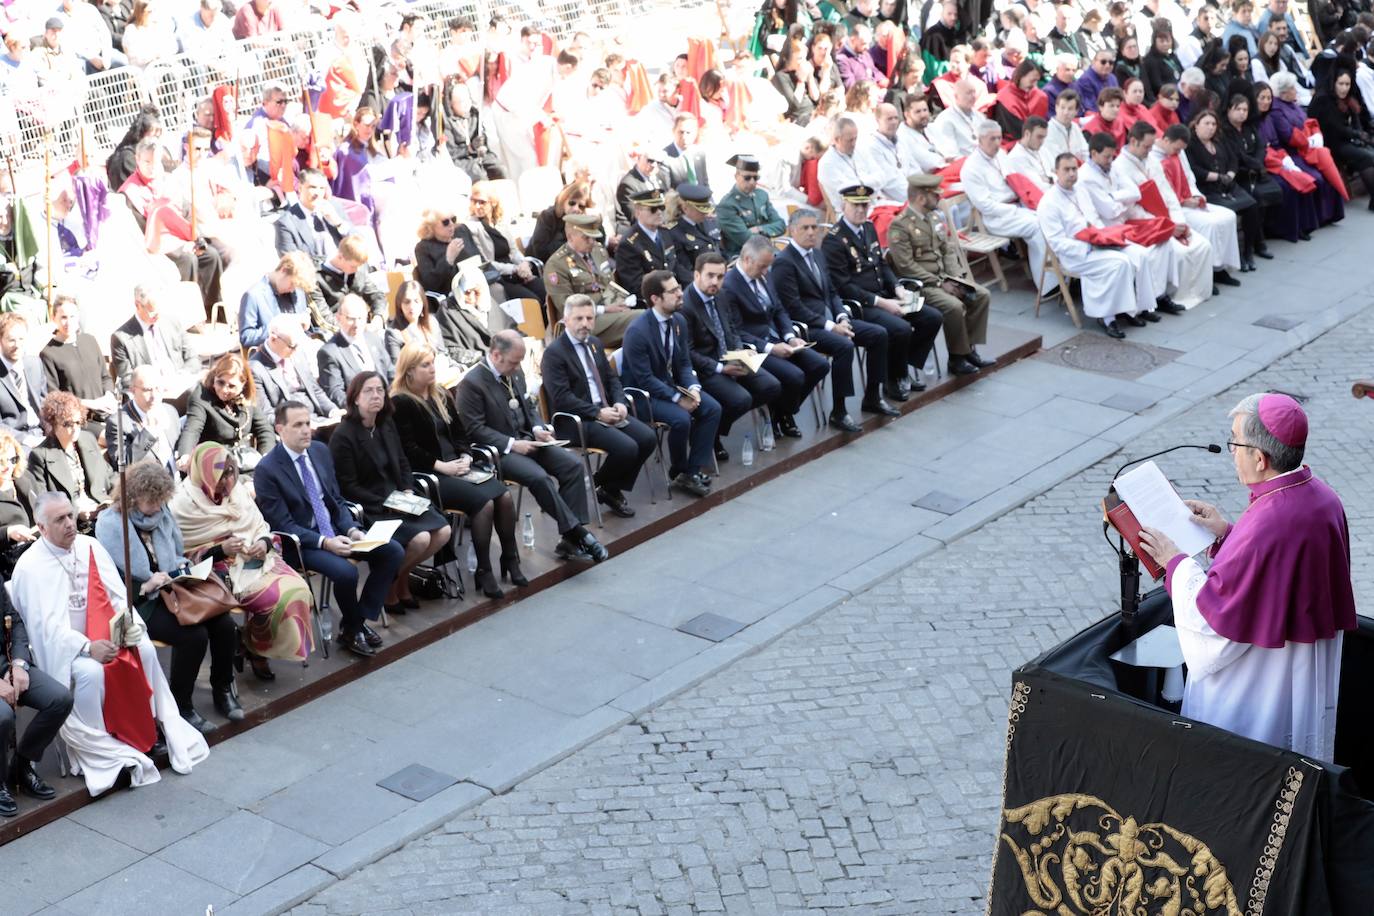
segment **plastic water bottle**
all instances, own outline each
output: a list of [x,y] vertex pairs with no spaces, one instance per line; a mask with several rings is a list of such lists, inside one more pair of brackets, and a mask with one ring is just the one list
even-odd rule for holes
[[535,530],[531,513],[525,513],[522,522],[522,540],[524,547],[528,550],[534,549],[535,543]]
[[475,551],[475,547],[470,538],[467,545],[467,566],[469,573],[475,572],[477,568],[477,556]]
[[754,463],[754,447],[751,434],[746,434],[744,440],[741,452],[741,460],[744,467],[751,467]]
[[765,422],[762,426],[760,433],[760,449],[765,452],[769,452],[775,449],[775,440],[771,422]]

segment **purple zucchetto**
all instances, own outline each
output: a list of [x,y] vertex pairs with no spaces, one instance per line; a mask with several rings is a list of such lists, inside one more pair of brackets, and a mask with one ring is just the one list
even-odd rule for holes
[[1266,429],[1280,442],[1289,447],[1305,446],[1309,428],[1307,416],[1296,400],[1286,394],[1270,393],[1262,396],[1259,401],[1257,411],[1259,418]]

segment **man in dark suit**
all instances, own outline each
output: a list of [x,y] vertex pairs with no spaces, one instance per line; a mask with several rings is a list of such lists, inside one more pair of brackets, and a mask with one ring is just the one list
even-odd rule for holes
[[561,537],[554,552],[562,559],[603,562],[610,554],[587,529],[587,496],[582,461],[561,447],[537,444],[554,440],[552,429],[537,421],[529,403],[521,364],[525,351],[524,341],[516,330],[502,330],[493,335],[487,358],[468,372],[459,385],[458,398],[459,417],[469,440],[495,448],[500,454],[500,470],[502,477],[527,487],[544,513],[555,520]]
[[343,238],[351,234],[353,230],[339,204],[331,198],[328,181],[322,173],[314,169],[302,169],[299,176],[298,202],[285,209],[275,223],[275,241],[278,254],[284,254],[290,251],[304,251],[318,268],[333,256]]
[[696,259],[702,254],[708,252],[722,253],[719,228],[711,214],[714,210],[709,189],[700,184],[684,183],[676,186],[681,206],[679,219],[669,230],[677,254],[675,275],[680,285],[685,288],[692,282]]
[[698,131],[698,123],[695,115],[684,112],[675,117],[672,130],[673,142],[667,145],[663,151],[666,157],[663,164],[666,170],[670,187],[675,187],[685,182],[709,187],[706,156],[694,146]]
[[303,334],[293,316],[280,315],[269,321],[267,338],[249,359],[249,367],[254,379],[259,406],[264,414],[270,414],[281,404],[289,400],[297,400],[309,406],[315,421],[337,419],[343,410],[317,382],[308,359],[298,351],[303,339]]
[[627,328],[620,361],[622,381],[649,393],[653,419],[669,424],[669,475],[674,486],[696,497],[709,496],[711,484],[708,471],[721,414],[720,404],[704,390],[693,369],[690,354],[690,337],[685,320],[679,313],[684,295],[674,276],[668,271],[654,271],[646,276],[639,292],[648,309]]
[[644,275],[653,270],[669,270],[676,274],[678,270],[677,257],[672,234],[663,228],[665,201],[662,192],[655,189],[636,193],[632,198],[635,222],[621,237],[615,253],[616,283],[628,292],[633,293],[640,288]]
[[717,298],[718,308],[736,330],[742,342],[767,356],[762,367],[776,378],[783,390],[772,409],[775,436],[800,439],[801,433],[795,422],[795,415],[815,387],[830,370],[830,363],[824,356],[806,347],[772,286],[768,274],[775,257],[775,247],[769,239],[755,236],[745,242],[737,263],[727,271]]
[[[315,297],[316,308],[325,315],[334,314],[345,296],[351,294],[361,296],[368,309],[370,321],[379,329],[387,316],[387,295],[384,286],[378,284],[377,275],[367,266],[368,254],[364,238],[359,235],[349,235],[341,240],[336,251],[318,270]],[[382,273],[383,285],[386,277]]]
[[153,286],[140,284],[133,289],[135,315],[113,332],[110,344],[111,371],[118,384],[128,387],[134,367],[148,363],[160,371],[164,391],[175,396],[187,390],[200,381],[201,363],[184,330],[170,317],[161,316],[158,298],[162,293]]
[[[606,454],[596,475],[596,498],[618,516],[629,518],[635,514],[623,494],[632,490],[642,466],[655,450],[656,438],[649,426],[630,414],[619,376],[610,368],[601,342],[591,334],[596,316],[594,301],[587,295],[572,295],[565,301],[563,319],[565,330],[546,348],[540,365],[549,411],[569,414],[579,417],[586,447],[602,449]],[[579,445],[578,424],[569,418],[553,416],[555,435]],[[648,404],[636,405],[647,411]]]
[[360,596],[358,567],[351,561],[351,545],[365,534],[342,499],[329,450],[323,443],[312,442],[311,409],[297,401],[285,401],[275,411],[275,429],[279,442],[259,463],[254,473],[255,499],[269,527],[298,537],[305,568],[321,573],[333,583],[335,600],[342,615],[337,643],[346,650],[362,657],[372,657],[383,640],[366,621],[379,619],[385,598],[393,584],[405,551],[396,541],[389,541],[362,555],[370,569]]
[[[156,370],[145,364],[134,370],[128,394],[121,409],[123,413],[123,442],[122,459],[128,466],[148,457],[163,466],[177,479],[175,447],[180,431],[181,421],[173,407],[161,399],[162,394]],[[119,468],[120,454],[119,418],[117,413],[107,418],[104,424],[106,456],[112,466]]]
[[[860,303],[862,320],[882,326],[888,333],[886,397],[905,402],[911,390],[924,391],[923,367],[943,323],[937,311],[923,309],[904,316],[898,296],[897,278],[886,262],[874,227],[867,217],[873,191],[865,185],[854,185],[839,190],[844,212],[823,241],[823,250],[830,277],[840,297]],[[908,376],[908,365],[915,371],[915,381]]]
[[344,405],[347,383],[359,373],[366,370],[377,371],[382,378],[383,384],[389,387],[394,373],[394,365],[381,337],[366,330],[369,312],[367,304],[360,295],[349,293],[341,300],[335,317],[341,329],[322,346],[316,355],[318,365],[320,385],[335,404]]
[[650,191],[664,192],[669,188],[661,166],[662,153],[646,148],[631,153],[634,164],[618,184],[616,191],[617,213],[615,223],[616,235],[625,235],[634,223],[634,215],[632,201],[634,195]]
[[728,460],[729,455],[722,442],[736,420],[755,408],[770,406],[781,394],[781,386],[775,377],[763,367],[752,373],[747,367],[736,362],[724,362],[724,353],[744,347],[734,326],[718,306],[716,297],[725,273],[725,258],[710,251],[698,257],[693,284],[685,290],[682,311],[688,325],[693,368],[703,387],[721,405],[721,417],[714,446],[717,460]]
[[895,416],[899,413],[882,399],[881,390],[886,374],[887,332],[881,327],[850,316],[841,304],[831,285],[823,260],[818,255],[821,233],[816,210],[802,206],[791,214],[788,229],[790,242],[776,257],[770,272],[776,295],[793,318],[807,325],[806,335],[817,351],[831,358],[833,407],[829,420],[831,426],[845,432],[858,432],[858,427],[848,415],[845,402],[854,392],[853,372],[854,348],[860,345],[867,350],[867,377],[862,409],[888,416]]
[[42,402],[48,391],[42,366],[38,358],[25,355],[27,336],[27,322],[19,312],[8,312],[0,316],[0,424],[11,431],[24,449],[32,448],[45,438],[40,416]]
[[[72,710],[73,696],[69,689],[33,666],[32,651],[23,618],[11,604],[6,589],[0,588],[0,616],[10,624],[6,647],[0,646],[0,689],[0,749],[0,797],[0,816],[11,817],[17,814],[18,807],[9,787],[14,784],[22,794],[42,800],[53,799],[57,793],[36,773],[35,764],[40,761]],[[17,709],[20,705],[37,711],[15,746],[15,757],[6,765],[8,750],[15,739]]]

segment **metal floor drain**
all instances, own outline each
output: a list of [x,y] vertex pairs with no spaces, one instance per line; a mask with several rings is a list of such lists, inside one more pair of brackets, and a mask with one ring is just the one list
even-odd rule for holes
[[929,492],[911,504],[914,507],[929,510],[945,515],[953,515],[971,504],[974,500],[936,490]]
[[1114,340],[1097,331],[1084,331],[1039,354],[1035,358],[1049,360],[1070,368],[1123,378],[1136,379],[1183,355],[1181,351],[1127,341]]
[[1285,332],[1293,329],[1302,324],[1302,320],[1291,316],[1278,314],[1264,315],[1252,323],[1255,326]]
[[458,778],[431,769],[419,764],[412,764],[380,781],[376,785],[417,802],[423,801],[443,790],[459,782]]
[[678,631],[714,642],[720,642],[745,628],[747,624],[709,612],[699,615],[685,622],[676,628]]

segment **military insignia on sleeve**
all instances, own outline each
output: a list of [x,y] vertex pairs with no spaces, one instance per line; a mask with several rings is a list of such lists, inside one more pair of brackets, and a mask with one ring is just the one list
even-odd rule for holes
[[548,277],[547,282],[549,286],[556,286],[558,283],[558,275],[551,271]]
[[686,237],[687,241],[695,242],[697,238],[693,235],[687,232]]

